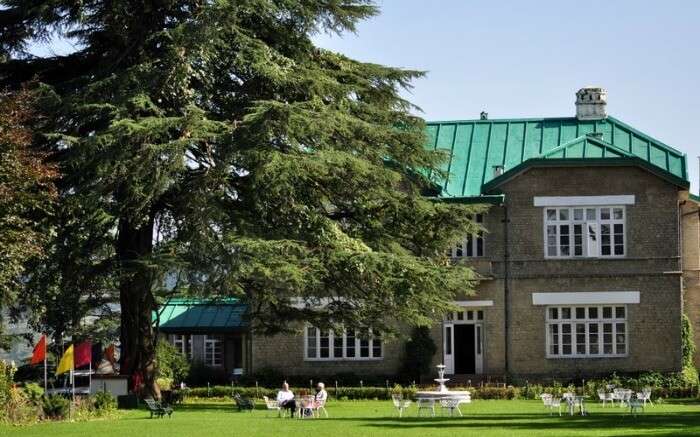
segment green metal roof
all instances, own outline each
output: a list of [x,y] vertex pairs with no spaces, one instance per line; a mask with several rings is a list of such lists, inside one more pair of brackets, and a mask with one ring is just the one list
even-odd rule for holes
[[[505,173],[532,159],[576,159],[579,165],[585,165],[588,159],[595,160],[602,158],[630,159],[632,163],[642,162],[675,180],[687,181],[686,155],[612,117],[600,120],[579,120],[573,117],[566,118],[517,119],[448,121],[429,122],[427,126],[428,148],[446,150],[449,156],[444,168],[449,174],[448,180],[436,181],[442,188],[441,197],[473,197],[483,195],[482,187],[494,178],[494,166],[503,166]],[[603,134],[598,138],[586,134]]]
[[[167,333],[186,333],[228,332],[246,329],[248,324],[244,317],[247,309],[246,305],[232,298],[217,300],[180,298],[171,298],[159,308],[159,331]],[[156,322],[156,313],[152,319]]]

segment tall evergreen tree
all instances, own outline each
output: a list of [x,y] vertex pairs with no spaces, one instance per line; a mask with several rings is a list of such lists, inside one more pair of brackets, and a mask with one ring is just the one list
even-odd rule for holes
[[[470,291],[475,276],[469,268],[448,265],[444,250],[460,236],[476,228],[467,215],[475,209],[425,198],[433,185],[426,175],[445,177],[438,169],[444,155],[424,149],[424,123],[399,93],[422,73],[356,61],[313,45],[315,33],[354,31],[356,23],[378,11],[369,0],[3,0],[0,21],[2,30],[0,84],[15,88],[31,78],[41,84],[35,89],[52,124],[42,134],[62,166],[61,202],[80,206],[89,229],[78,236],[90,235],[111,248],[115,262],[101,274],[116,275],[121,311],[122,372],[141,372],[150,388],[153,382],[154,330],[151,317],[166,276],[177,277],[178,290],[196,295],[237,296],[249,304],[252,328],[269,334],[290,329],[301,320],[323,326],[348,326],[392,332],[397,322],[424,325],[448,308],[454,293]],[[51,41],[55,37],[72,39],[78,50],[65,56],[33,57],[25,51],[33,40]],[[72,256],[108,260],[110,248],[92,244]]]

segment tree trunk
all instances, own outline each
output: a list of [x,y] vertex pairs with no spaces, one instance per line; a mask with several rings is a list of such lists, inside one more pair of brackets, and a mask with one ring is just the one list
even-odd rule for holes
[[135,390],[140,389],[133,384],[138,384],[139,378],[144,385],[144,395],[150,395],[159,400],[160,392],[155,382],[155,357],[156,335],[152,322],[152,311],[156,310],[156,305],[152,290],[153,275],[144,263],[144,258],[151,255],[153,247],[153,218],[138,227],[122,217],[119,222],[119,232],[117,244],[117,254],[121,267],[120,284],[121,324],[120,337],[121,343],[120,374],[130,376],[130,386]]

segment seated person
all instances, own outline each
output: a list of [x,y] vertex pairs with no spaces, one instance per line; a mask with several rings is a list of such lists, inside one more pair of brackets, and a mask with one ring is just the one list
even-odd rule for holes
[[325,387],[324,383],[320,382],[319,382],[316,389],[316,393],[314,397],[314,401],[315,407],[322,406],[324,405],[327,399],[328,395],[325,389]]
[[280,407],[285,409],[289,409],[293,418],[296,410],[296,403],[293,392],[289,390],[289,386],[287,382],[283,382],[282,388],[278,393],[276,399]]

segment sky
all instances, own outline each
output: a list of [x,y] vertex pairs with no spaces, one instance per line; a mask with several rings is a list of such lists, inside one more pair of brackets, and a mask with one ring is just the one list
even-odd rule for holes
[[346,34],[341,37],[322,34],[316,37],[316,44],[359,60],[426,71],[428,75],[416,81],[407,98],[422,109],[422,116],[429,120],[475,119],[483,109],[491,119],[517,117],[563,117],[575,115],[575,91],[584,86],[599,85],[608,90],[608,114],[687,154],[688,167],[694,193],[698,193],[698,157],[700,150],[700,0],[637,1],[615,0],[558,1],[394,0],[378,1],[382,14],[358,25],[357,34]]

